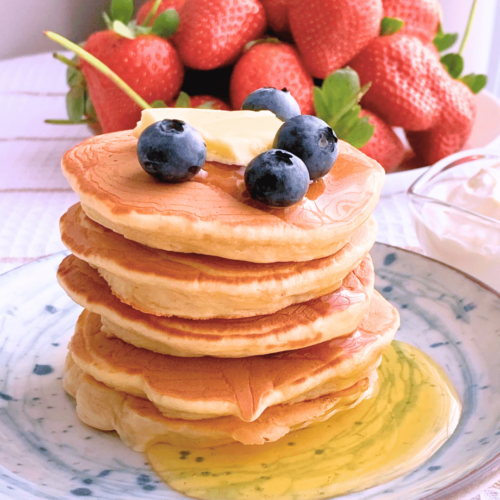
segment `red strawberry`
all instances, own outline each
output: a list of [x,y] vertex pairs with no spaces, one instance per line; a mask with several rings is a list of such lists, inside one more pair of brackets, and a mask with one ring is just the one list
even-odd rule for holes
[[427,49],[432,53],[437,60],[440,60],[441,56],[438,50],[434,44],[433,42],[428,42],[424,44]]
[[405,152],[405,148],[403,144],[392,128],[387,125],[383,120],[373,113],[363,109],[359,115],[369,117],[369,123],[375,126],[373,135],[366,145],[360,148],[362,152],[382,165],[386,172],[391,172],[402,163]]
[[[151,20],[149,25],[152,25],[157,16],[163,12],[168,9],[174,9],[179,12],[181,8],[185,2],[185,0],[163,0],[158,9],[155,16]],[[152,8],[156,0],[149,0],[141,7],[137,15],[137,24],[142,25],[146,19]]]
[[375,38],[379,33],[383,13],[382,0],[288,0],[288,14],[291,31],[307,68],[314,77],[325,78],[331,73],[344,66]]
[[402,19],[406,23],[399,33],[417,36],[423,43],[432,42],[437,32],[441,14],[441,9],[438,0],[383,0],[384,16]]
[[475,121],[476,105],[473,93],[466,85],[459,81],[450,78],[440,90],[440,94],[443,104],[442,111],[438,121],[434,127],[427,131],[413,132],[407,133],[408,139],[416,155],[428,165],[435,163],[441,159],[462,149],[469,137]]
[[[112,31],[101,31],[91,35],[83,47],[116,73],[138,93],[148,103],[158,100],[169,101],[179,92],[183,78],[183,68],[175,50],[169,41],[154,35],[146,35],[131,39],[125,38]],[[136,104],[106,76],[105,76],[82,59],[81,67],[87,81],[89,93],[104,133],[134,128],[141,115],[141,108]]]
[[365,107],[379,116],[390,126],[400,126],[407,130],[425,130],[431,128],[438,119],[442,104],[438,89],[442,82],[449,80],[449,76],[433,52],[422,43],[418,38],[398,33],[394,35],[378,37],[351,62],[350,66],[358,72],[362,84],[372,82],[371,88],[364,97],[362,102]]
[[277,33],[280,34],[286,33],[290,31],[288,17],[288,0],[260,0],[265,10],[267,22],[270,28]]
[[296,50],[290,45],[274,41],[263,41],[252,46],[240,59],[235,65],[230,82],[230,96],[233,109],[240,109],[245,98],[253,91],[266,86],[280,89],[286,87],[298,103],[303,114],[313,114],[314,110],[312,93],[313,81],[302,63]]
[[191,107],[196,108],[202,108],[211,109],[231,111],[231,107],[225,102],[218,98],[207,95],[198,95],[191,97]]
[[175,100],[168,104],[169,107],[182,107],[199,108],[210,109],[223,110],[230,111],[231,109],[227,103],[216,97],[211,96],[207,95],[200,95],[190,96],[184,92],[181,92],[180,96]]
[[248,42],[260,37],[264,32],[266,25],[264,7],[256,0],[187,0],[180,12],[180,25],[174,40],[180,56],[186,66],[196,69],[208,70],[232,63],[240,54]]

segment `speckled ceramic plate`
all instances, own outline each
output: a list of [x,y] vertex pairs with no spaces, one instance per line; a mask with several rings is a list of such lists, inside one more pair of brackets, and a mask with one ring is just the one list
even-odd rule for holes
[[[105,500],[171,500],[185,498],[162,484],[146,463],[144,455],[129,450],[116,435],[94,431],[77,421],[73,400],[63,392],[61,384],[66,348],[80,309],[70,301],[56,283],[55,272],[63,255],[59,254],[27,265],[0,277],[0,498],[20,500],[73,500],[81,496]],[[345,497],[351,500],[371,499],[384,500],[437,500],[465,498],[495,480],[500,463],[500,297],[459,272],[422,256],[377,243],[372,253],[377,273],[377,287],[401,312],[402,326],[397,338],[420,347],[442,365],[454,383],[465,408],[457,431],[439,452],[418,470],[384,485]]]

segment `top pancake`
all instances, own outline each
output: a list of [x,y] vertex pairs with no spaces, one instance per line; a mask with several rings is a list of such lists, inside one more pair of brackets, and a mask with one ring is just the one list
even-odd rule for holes
[[63,172],[80,197],[83,209],[90,218],[130,239],[155,248],[186,253],[197,253],[256,263],[298,261],[306,261],[331,255],[344,246],[353,232],[368,219],[378,201],[385,174],[380,165],[346,143],[339,141],[339,156],[331,172],[321,179],[312,183],[304,199],[296,205],[283,209],[270,208],[250,199],[243,180],[244,168],[213,163],[206,163],[203,170],[190,181],[177,184],[162,183],[145,173],[138,162],[136,150],[137,139],[128,131],[91,137],[66,153],[62,161]]

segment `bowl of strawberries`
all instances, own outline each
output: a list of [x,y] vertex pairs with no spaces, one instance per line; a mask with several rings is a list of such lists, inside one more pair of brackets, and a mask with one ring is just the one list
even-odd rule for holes
[[[377,161],[389,172],[430,165],[468,146],[486,146],[488,141],[478,125],[497,111],[495,128],[500,128],[500,104],[492,95],[481,91],[486,84],[486,75],[463,74],[464,63],[462,53],[472,19],[472,12],[458,51],[452,50],[459,37],[457,33],[444,33],[441,24],[441,10],[438,0],[208,0],[149,0],[136,9],[133,0],[112,0],[109,11],[103,14],[107,29],[93,33],[83,44],[77,45],[49,31],[46,35],[77,54],[71,61],[61,55],[55,56],[68,65],[67,120],[54,120],[69,123],[88,123],[94,132],[110,132],[134,128],[143,109],[166,106],[238,109],[249,94],[262,87],[287,88],[297,101],[303,114],[313,114],[327,122],[338,136]],[[497,129],[491,140],[500,135]]]

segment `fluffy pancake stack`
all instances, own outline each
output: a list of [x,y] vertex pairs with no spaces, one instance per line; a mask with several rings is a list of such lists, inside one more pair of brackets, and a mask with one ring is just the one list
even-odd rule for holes
[[345,411],[372,394],[377,379],[376,370],[400,323],[397,311],[374,291],[374,271],[369,252],[375,240],[376,226],[371,214],[379,198],[384,173],[378,164],[343,142],[334,169],[319,181],[314,182],[302,202],[286,209],[267,208],[248,198],[243,181],[244,168],[209,162],[193,180],[179,184],[162,184],[143,172],[136,157],[136,138],[127,131],[90,138],[65,154],[61,168],[81,200],[61,218],[62,241],[72,253],[60,265],[57,279],[73,300],[84,307],[69,347],[64,384],[66,391],[76,398],[78,416],[87,424],[102,430],[116,430],[127,444],[139,451],[156,442],[209,447],[235,441],[250,445],[277,440],[288,432],[322,421],[339,411]]

